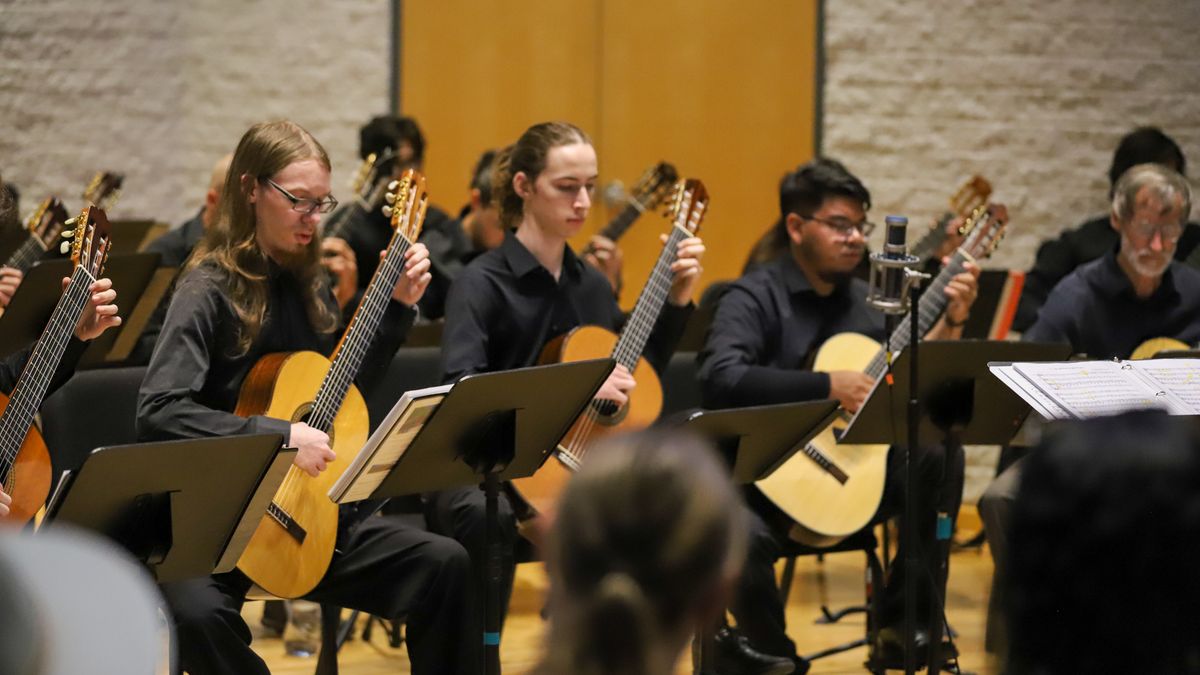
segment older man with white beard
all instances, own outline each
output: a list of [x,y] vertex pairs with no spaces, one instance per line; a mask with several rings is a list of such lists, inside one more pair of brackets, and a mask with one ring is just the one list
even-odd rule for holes
[[[1096,359],[1129,358],[1139,345],[1150,338],[1170,337],[1193,346],[1200,343],[1200,271],[1172,259],[1191,209],[1190,189],[1186,179],[1173,169],[1157,164],[1139,164],[1125,171],[1114,188],[1110,222],[1120,236],[1120,244],[1102,257],[1079,268],[1055,286],[1033,325],[1022,335],[1025,341],[1069,343],[1074,353]],[[1017,461],[992,482],[978,504],[999,576],[1007,562],[1009,517],[1024,462]],[[989,630],[990,638],[1003,639]],[[989,639],[989,647],[1001,647]]]

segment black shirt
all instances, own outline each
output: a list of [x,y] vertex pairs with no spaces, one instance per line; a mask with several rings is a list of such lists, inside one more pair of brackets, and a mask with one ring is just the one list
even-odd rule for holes
[[148,252],[156,252],[160,254],[160,267],[180,267],[185,262],[204,235],[204,227],[202,219],[203,210],[195,216],[178,227],[170,230],[148,244],[144,250]]
[[[301,289],[295,277],[272,263],[269,268],[267,313],[258,337],[246,354],[236,355],[239,321],[228,298],[224,272],[208,265],[189,271],[180,279],[139,394],[137,428],[139,438],[146,441],[258,433],[281,433],[288,439],[290,421],[259,416],[244,418],[233,414],[244,378],[259,359],[269,353],[308,350],[330,355],[338,334],[318,334],[311,326],[303,302]],[[365,358],[356,382],[365,391],[381,377],[415,317],[415,310],[390,300],[379,330]],[[331,312],[337,317],[337,305],[328,286],[321,293]]]
[[[1056,285],[1079,266],[1099,258],[1119,244],[1119,235],[1111,226],[1110,217],[1106,215],[1088,221],[1075,229],[1066,231],[1057,239],[1046,241],[1038,249],[1034,266],[1026,275],[1020,301],[1011,327],[1017,331],[1026,331],[1038,317],[1038,312]],[[1177,245],[1175,255],[1176,260],[1185,260],[1200,243],[1200,225],[1188,223]]]
[[[468,374],[497,371],[535,365],[547,341],[581,325],[597,325],[617,332],[626,320],[613,296],[611,286],[601,272],[582,262],[566,245],[561,275],[556,282],[551,274],[515,236],[510,234],[499,247],[481,255],[466,267],[450,289],[442,347],[443,382],[453,382]],[[678,307],[666,302],[645,348],[644,356],[659,373],[663,371],[692,311],[692,306]]]
[[[32,353],[33,344],[12,353],[0,360],[0,393],[10,396],[16,386],[23,371]],[[60,362],[44,396],[48,397],[72,376],[81,357],[86,350],[88,344],[73,336],[69,340]]]
[[[445,312],[446,299],[450,285],[463,267],[463,258],[469,253],[470,244],[458,221],[451,219],[445,212],[434,206],[429,205],[418,241],[425,244],[430,253],[432,279],[419,304],[422,316],[429,319],[443,318]],[[389,243],[393,235],[390,220],[379,211],[363,214],[359,211],[339,229],[355,253],[360,291],[366,288],[378,266],[380,253]]]
[[1200,342],[1200,271],[1176,261],[1169,266],[1158,289],[1147,299],[1138,298],[1129,279],[1118,265],[1115,246],[1104,256],[1081,267],[1060,282],[1042,307],[1033,326],[1023,334],[1023,340],[1069,343],[1075,353],[1101,359],[1127,358],[1141,342],[1154,337],[1175,338],[1191,345]]
[[857,332],[882,342],[885,336],[884,315],[866,304],[867,284],[857,277],[840,284],[826,297],[817,294],[790,254],[760,265],[729,286],[721,298],[703,349],[698,356],[704,403],[709,408],[735,407],[820,399],[828,397],[830,390],[829,374],[809,371],[811,358],[826,339],[838,333]]

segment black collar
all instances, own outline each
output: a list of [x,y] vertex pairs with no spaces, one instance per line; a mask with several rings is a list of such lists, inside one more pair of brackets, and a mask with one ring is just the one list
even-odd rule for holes
[[[536,258],[515,235],[510,233],[505,238],[500,247],[501,254],[515,277],[521,278],[541,270],[550,275],[549,271]],[[583,271],[582,267],[583,263],[573,252],[570,247],[564,244],[563,272],[575,279],[579,278]]]

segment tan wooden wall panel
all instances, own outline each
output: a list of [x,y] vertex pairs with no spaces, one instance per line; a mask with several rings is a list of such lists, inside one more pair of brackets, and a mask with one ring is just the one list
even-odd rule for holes
[[[675,163],[683,174],[703,178],[712,196],[712,207],[702,233],[709,247],[704,284],[737,276],[751,244],[777,216],[777,181],[785,171],[813,156],[816,89],[817,0],[746,0],[735,4],[719,0],[597,0],[570,2],[483,3],[451,0],[403,3],[401,109],[421,121],[429,141],[426,166],[433,202],[455,209],[463,201],[468,174],[481,149],[511,142],[532,122],[566,118],[592,134],[598,149],[602,184],[618,178],[628,186],[649,166],[662,158]],[[621,241],[626,255],[624,306],[631,307],[659,252],[658,234],[666,229],[665,220],[646,217]],[[600,204],[575,244],[576,249],[612,215]]]
[[[704,283],[737,277],[751,244],[777,215],[777,182],[785,170],[812,157],[814,146],[816,1],[755,0],[732,3],[715,0],[659,0],[650,4],[636,0],[607,0],[604,4],[604,48],[602,65],[601,152],[604,173],[635,177],[646,166],[660,158],[674,162],[682,175],[702,178],[711,195],[711,208],[701,233],[707,244]],[[667,227],[661,219],[651,227],[642,222],[629,233],[625,244],[627,292],[621,303],[631,307],[660,250],[656,236]]]
[[510,144],[532,123],[554,119],[570,120],[590,131],[596,124],[596,80],[598,45],[596,0],[561,2],[553,0],[527,0],[521,3],[479,2],[468,0],[440,0],[402,2],[401,71],[400,96],[402,113],[416,117],[427,139],[426,167],[431,201],[452,210],[465,203],[470,172],[482,150]]

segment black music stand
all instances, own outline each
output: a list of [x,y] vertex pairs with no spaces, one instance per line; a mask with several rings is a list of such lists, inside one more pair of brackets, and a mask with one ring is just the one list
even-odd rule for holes
[[[691,411],[675,419],[679,428],[699,435],[712,441],[728,464],[734,483],[749,484],[769,476],[837,417],[839,405],[836,400],[819,400],[809,402],[791,403],[711,411]],[[693,643],[693,674],[715,672],[709,660],[712,649],[713,626],[701,628],[701,634]]]
[[[27,273],[0,319],[0,357],[6,356],[35,342],[41,335],[62,294],[62,278],[71,276],[73,264],[69,259],[38,261]],[[118,294],[117,304],[121,308],[120,315],[126,316],[151,280],[158,266],[159,254],[154,252],[110,256],[104,275],[111,279]],[[123,327],[108,330],[91,342],[80,360],[80,367],[101,364]]]
[[542,465],[615,368],[615,360],[606,358],[465,376],[455,384],[372,495],[370,499],[383,499],[481,483],[481,477],[486,496],[488,573],[486,581],[485,673],[499,674],[500,612],[500,559],[497,502],[500,481],[530,476]]
[[[987,363],[999,361],[1058,361],[1066,358],[1072,349],[1066,344],[1035,343],[974,340],[922,341],[920,345],[917,400],[921,414],[916,437],[921,445],[941,444],[962,453],[962,444],[1007,444],[1020,428],[1031,410],[1027,403],[990,373]],[[855,444],[907,444],[911,438],[908,421],[910,394],[910,354],[906,349],[894,360],[891,370],[891,387],[886,384],[888,379],[882,377],[839,438],[839,442]],[[940,667],[944,610],[942,597],[934,597],[931,605],[934,616],[929,617],[930,641],[927,663],[930,673]],[[950,532],[938,525],[940,578],[935,579],[934,592],[944,584]],[[976,402],[987,406],[986,414],[976,415]],[[909,579],[916,571],[908,570]]]
[[66,474],[52,498],[43,527],[66,523],[92,530],[116,541],[144,563],[159,584],[232,571],[294,459],[295,449],[282,447],[282,435],[265,434],[112,446],[94,450],[78,471]]

